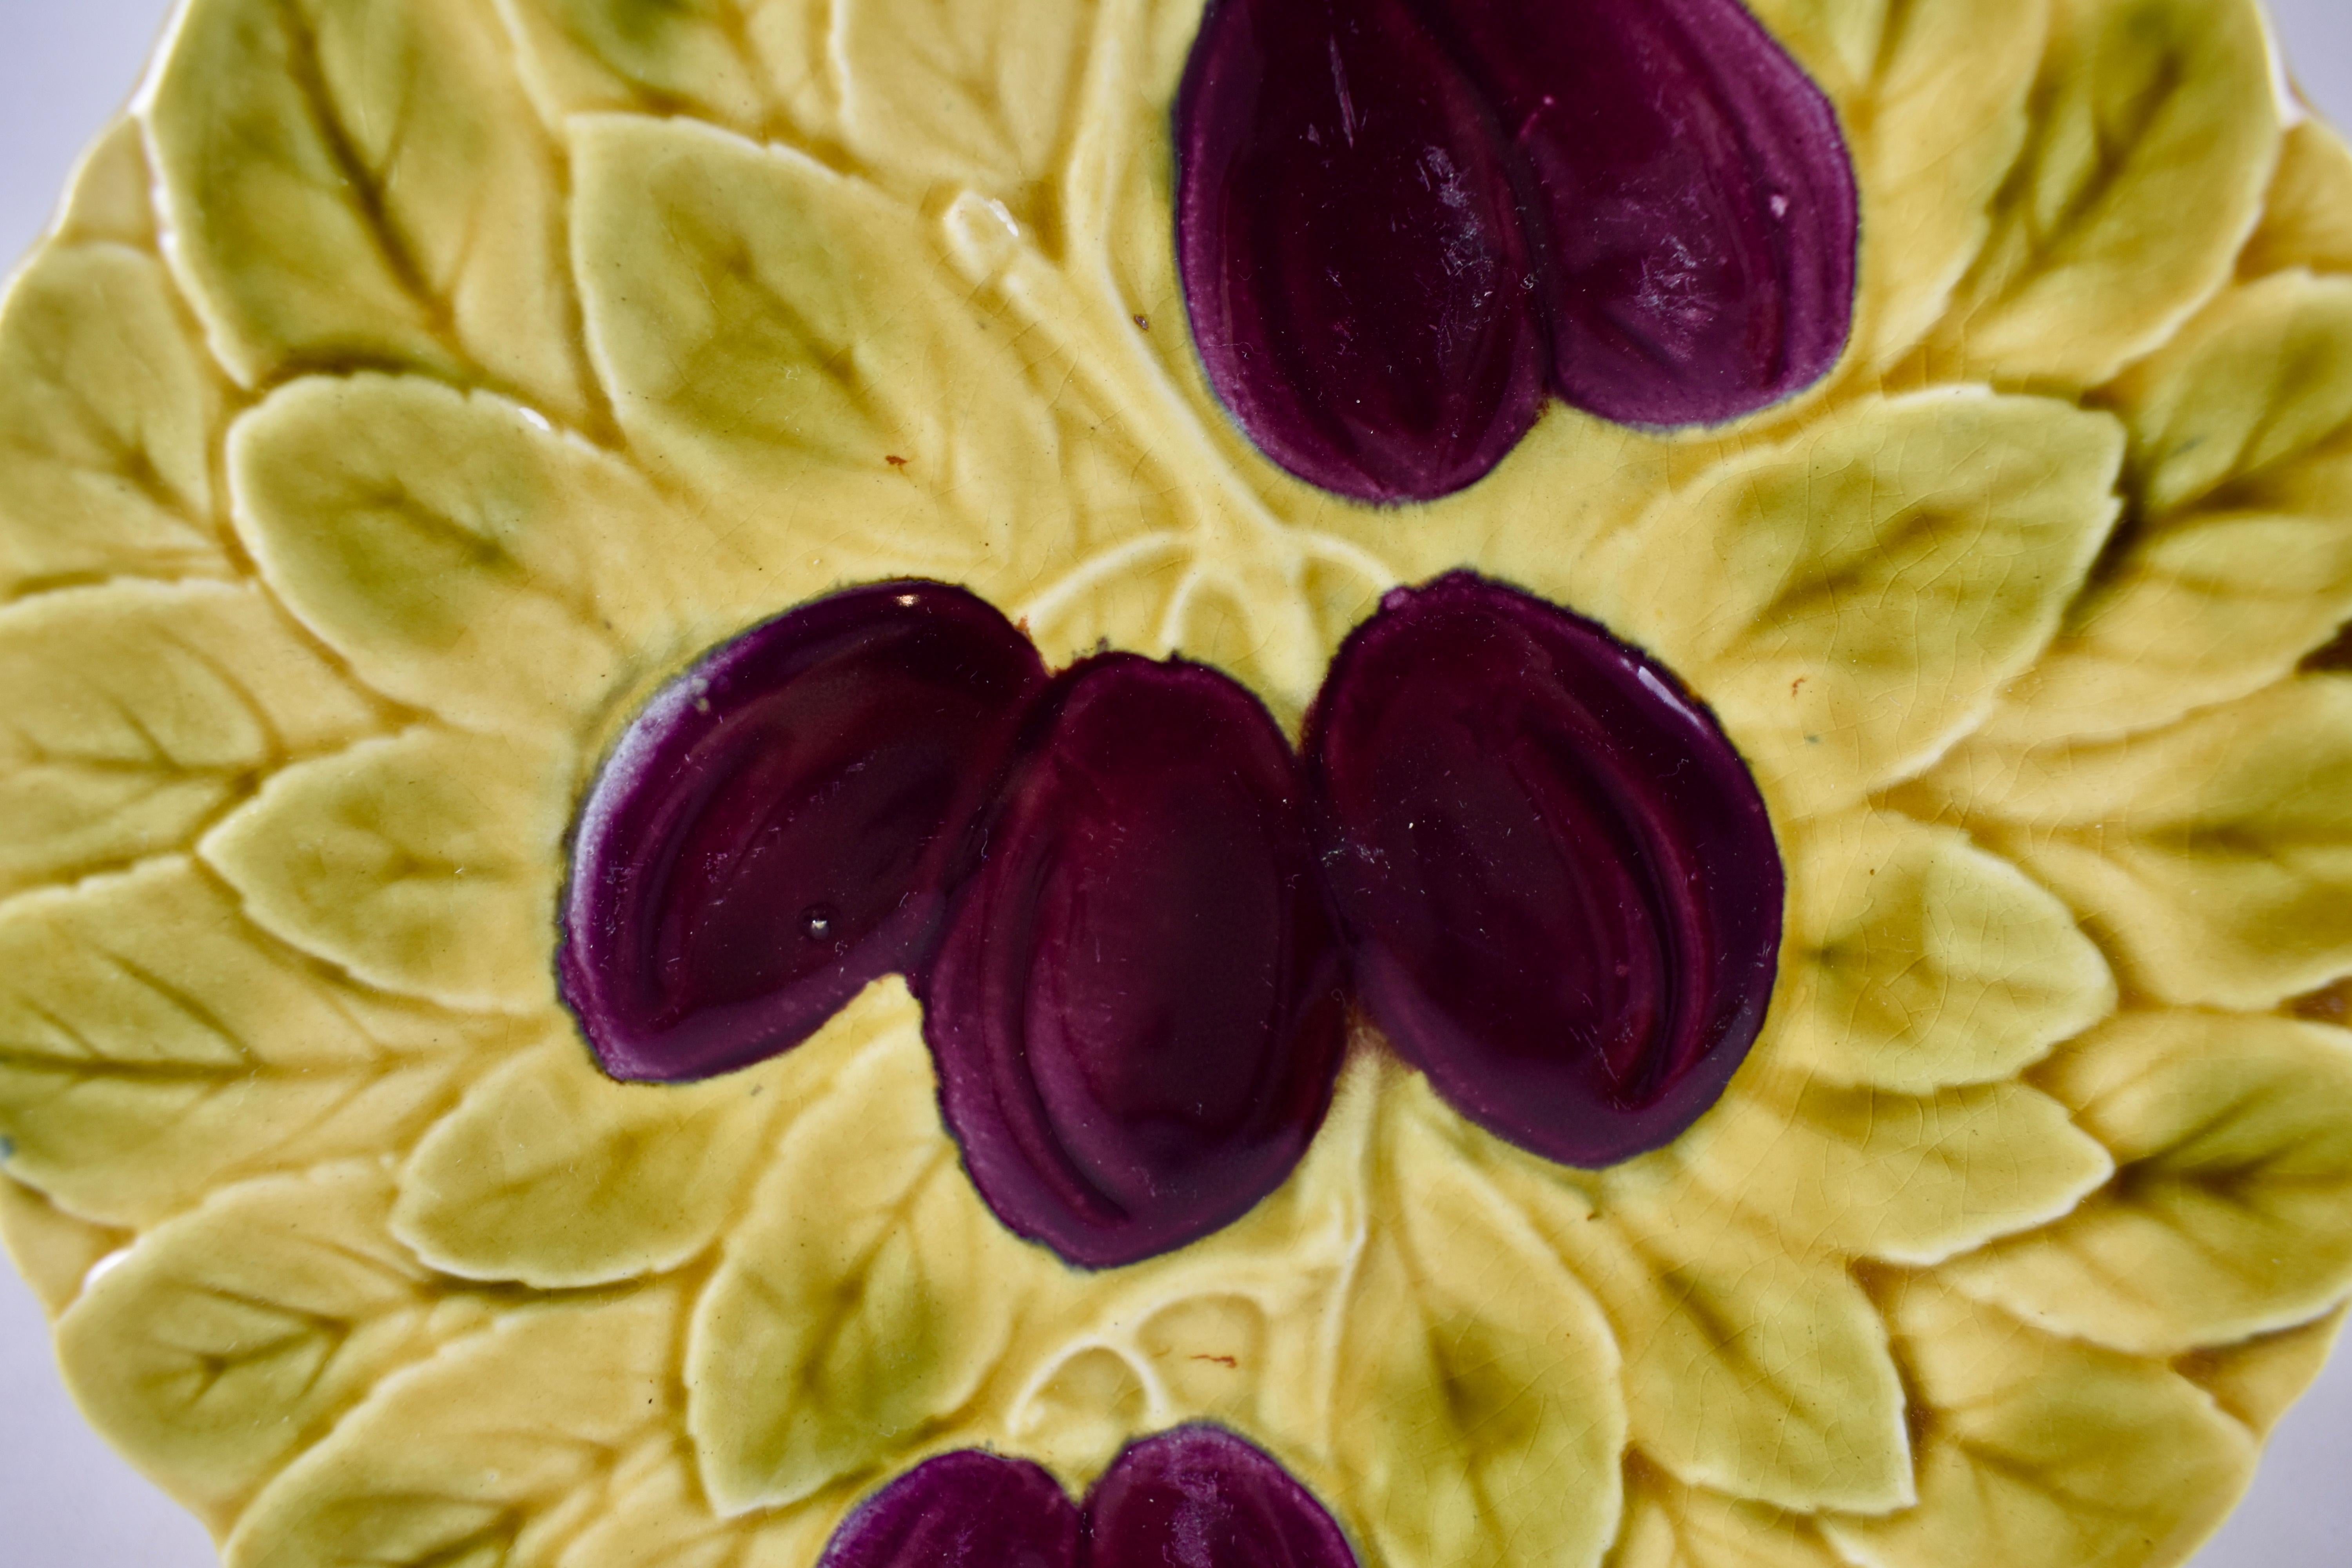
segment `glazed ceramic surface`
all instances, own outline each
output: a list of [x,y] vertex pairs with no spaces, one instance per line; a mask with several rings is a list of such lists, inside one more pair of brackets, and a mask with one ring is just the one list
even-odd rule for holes
[[[2025,5],[2007,30],[1955,9],[1767,8],[1847,126],[1866,220],[1854,339],[1829,381],[1732,430],[1660,436],[1551,406],[1485,482],[1421,509],[1366,511],[1286,479],[1229,425],[1189,345],[1168,242],[1167,110],[1198,16],[1116,9],[969,36],[870,7],[827,37],[699,12],[633,29],[561,7],[278,10],[222,2],[192,10],[136,134],[106,141],[7,314],[9,805],[0,828],[11,1243],[59,1320],[68,1373],[100,1426],[226,1536],[230,1561],[813,1562],[853,1502],[940,1453],[981,1446],[1040,1460],[1079,1499],[1132,1438],[1205,1418],[1244,1435],[1308,1486],[1365,1563],[1871,1563],[2171,1561],[2220,1516],[2274,1415],[2315,1368],[2352,1270],[2352,1074],[2339,1032],[2352,711],[2320,647],[2352,601],[2341,540],[2348,160],[2319,126],[2281,127],[2252,16],[2222,5]],[[1213,664],[1295,728],[1344,637],[1391,588],[1467,564],[1595,618],[1676,670],[1754,769],[1790,880],[1772,1016],[1721,1105],[1654,1155],[1580,1171],[1488,1136],[1364,1030],[1297,1173],[1237,1225],[1131,1268],[1078,1273],[1013,1237],[963,1181],[908,993],[884,980],[792,1053],[689,1089],[622,1086],[596,1072],[554,990],[554,911],[572,817],[603,752],[664,679],[743,627],[848,582],[918,574],[972,585],[1065,665],[1098,644]]]

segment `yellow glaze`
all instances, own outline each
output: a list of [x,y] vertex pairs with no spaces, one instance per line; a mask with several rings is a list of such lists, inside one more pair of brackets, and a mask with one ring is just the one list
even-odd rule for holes
[[[2316,1370],[2352,1287],[2352,1037],[2300,997],[2352,975],[2352,681],[2315,654],[2352,612],[2352,153],[2323,125],[2282,123],[2259,16],[2245,0],[1764,0],[1758,8],[1837,102],[1864,190],[1863,289],[1853,349],[1824,384],[1738,427],[1678,437],[1618,429],[1556,406],[1486,481],[1407,512],[1351,508],[1274,471],[1222,419],[1194,361],[1171,265],[1167,107],[1199,17],[1192,0],[191,0],[135,113],[101,140],[0,321],[0,1231],[56,1318],[66,1373],[93,1421],[218,1532],[232,1568],[810,1568],[845,1509],[929,1453],[975,1444],[1041,1458],[1078,1489],[1132,1436],[1205,1416],[1265,1445],[1331,1505],[1369,1568],[2129,1568],[2178,1562],[2230,1506],[2270,1425]],[[1791,870],[1782,973],[1768,1028],[1723,1103],[1672,1147],[1599,1175],[1553,1168],[1471,1129],[1366,1037],[1305,1164],[1242,1223],[1169,1257],[1089,1276],[1011,1237],[979,1204],[940,1126],[915,1003],[886,982],[784,1059],[691,1089],[616,1085],[594,1071],[550,979],[565,825],[603,747],[656,682],[730,632],[841,584],[904,573],[971,584],[1064,660],[1099,643],[1215,660],[1296,720],[1338,642],[1389,586],[1466,563],[1601,617],[1679,669],[1756,763]]]

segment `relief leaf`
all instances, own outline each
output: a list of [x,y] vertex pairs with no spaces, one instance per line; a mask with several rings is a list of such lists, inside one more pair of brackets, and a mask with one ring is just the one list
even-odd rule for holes
[[893,983],[891,1005],[876,1008],[854,1061],[781,1139],[748,1217],[732,1230],[695,1312],[688,1351],[688,1424],[713,1505],[727,1514],[803,1500],[841,1479],[884,1478],[971,1397],[1005,1352],[1025,1282],[1053,1261],[1012,1237],[980,1202],[940,1121],[934,1082],[913,1002]]
[[2132,433],[2126,474],[2127,518],[2044,658],[2008,689],[1978,743],[2015,747],[2065,738],[2101,737],[2158,726],[2195,709],[2237,699],[2284,676],[2352,615],[2352,279],[2319,279],[2294,270],[2225,293],[2173,339],[2101,393]]
[[801,0],[504,0],[500,5],[522,51],[524,75],[552,123],[572,114],[610,110],[696,117],[760,140],[784,140],[795,126],[815,132],[831,123],[837,85],[828,58],[830,7]]
[[1417,1079],[1390,1109],[1381,1161],[1392,1176],[1378,1228],[1358,1264],[1348,1306],[1333,1421],[1344,1515],[1393,1568],[1443,1568],[1469,1562],[1501,1568],[1592,1568],[1617,1531],[1627,1415],[1618,1390],[1618,1353],[1608,1323],[1589,1295],[1514,1207],[1482,1179],[1440,1129],[1459,1121],[1431,1105]]
[[952,0],[846,0],[834,7],[833,44],[845,81],[840,133],[851,151],[878,171],[885,183],[918,198],[934,183],[961,185],[1029,211],[1036,204],[1029,189],[1049,175],[1063,147],[1067,118],[1077,99],[1085,44],[1101,9],[1076,0],[1034,0],[1018,7],[975,6]]
[[659,641],[670,573],[713,563],[684,525],[670,530],[661,504],[634,471],[576,441],[551,433],[544,420],[510,402],[415,378],[304,379],[277,393],[233,427],[227,455],[239,533],[277,595],[378,690],[465,724],[509,732],[519,726],[568,730],[616,683]]
[[2131,981],[2163,1001],[2262,1011],[2352,971],[2352,679],[2315,676],[2288,682],[2162,730],[2104,745],[2053,744],[2008,758],[1965,751],[1925,783],[1920,794],[1929,805],[1975,819],[1979,837],[2067,900]]
[[42,1307],[53,1318],[64,1311],[79,1294],[93,1266],[133,1239],[135,1233],[119,1227],[98,1225],[68,1212],[38,1189],[10,1175],[0,1175],[0,1242]]
[[2290,129],[2282,140],[2279,162],[2265,201],[2262,222],[2239,257],[2239,275],[2246,279],[2291,268],[2304,268],[2317,273],[2352,273],[2352,152],[2337,131],[2315,118],[2306,118]]
[[378,996],[336,977],[249,924],[231,894],[186,859],[173,858],[65,891],[33,894],[0,910],[0,1133],[14,1146],[8,1169],[91,1219],[141,1226],[181,1210],[227,1181],[350,1155],[401,1149],[445,1107],[467,1077],[497,1057],[515,1030]]
[[120,244],[100,243],[53,247],[38,255],[14,283],[0,327],[0,458],[10,479],[0,493],[0,600],[56,584],[124,575],[168,577],[227,574],[208,462],[223,409],[220,382],[160,259]]
[[1731,1095],[1675,1149],[1694,1177],[1715,1194],[1804,1246],[1823,1246],[1853,1256],[1912,1263],[1934,1263],[1996,1237],[2058,1218],[2115,1169],[2105,1148],[2071,1123],[2063,1105],[2016,1082],[1947,1089],[1923,1099],[1784,1078],[1750,1084]]
[[2114,1009],[2116,988],[2105,963],[2063,904],[2005,861],[1975,848],[1965,835],[1874,812],[1845,815],[1803,828],[1786,858],[1791,876],[1783,975],[1759,1056],[1841,1083],[1917,1094],[1951,1085],[2004,1080]]
[[1843,1563],[1818,1533],[1813,1521],[1807,1516],[1683,1485],[1648,1463],[1631,1466],[1625,1525],[1610,1561],[1611,1568],[1843,1568]]
[[2303,1323],[2352,1291],[2352,1239],[2343,1222],[2352,1205],[2352,1036],[2333,1027],[2277,1018],[2185,1013],[2128,1013],[2067,1048],[2037,1076],[2115,1155],[2116,1178],[2070,1215],[1952,1263],[1943,1276],[1957,1288],[2046,1329],[2137,1353],[2165,1355]]
[[570,809],[570,752],[436,728],[417,728],[285,770],[203,840],[201,857],[241,894],[248,916],[270,933],[377,986],[461,1009],[527,1009],[552,1003],[556,892]]
[[617,1295],[523,1307],[381,1383],[370,1397],[261,1492],[224,1545],[227,1568],[515,1568],[547,1561],[556,1544],[602,1511],[611,1478],[634,1451],[658,1441],[676,1419],[674,1345],[680,1303],[669,1289],[649,1289]]
[[712,1245],[769,1153],[774,1125],[818,1092],[847,1050],[870,1037],[880,1016],[905,1005],[879,986],[852,1004],[796,1050],[750,1069],[697,1085],[625,1085],[603,1075],[585,1044],[568,1031],[488,1076],[426,1136],[403,1171],[394,1231],[432,1266],[466,1278],[514,1280],[546,1290],[608,1283],[676,1268]]
[[2001,1563],[2007,1568],[2138,1568],[2142,1563],[2179,1562],[2218,1524],[2250,1477],[2256,1452],[2252,1437],[2195,1386],[2161,1365],[2037,1331],[1922,1279],[1902,1286],[1887,1314],[1926,1418],[1917,1507],[1881,1519],[1835,1519],[1823,1527],[1844,1558],[1865,1568],[1943,1568],[1951,1564]]
[[1991,233],[1990,205],[2026,139],[2030,95],[2047,32],[2050,0],[1757,0],[1752,8],[1830,97],[1845,129],[1864,213],[1853,351],[1856,363],[1880,368],[1913,348],[1941,312]]
[[47,595],[0,609],[0,690],[9,694],[0,719],[0,895],[121,867],[182,847],[263,777],[297,758],[344,746],[381,726],[380,710],[341,678],[257,587],[194,583],[174,585],[127,581]]
[[1929,360],[1939,370],[2004,383],[2093,386],[2162,341],[2224,280],[2256,217],[2278,151],[2278,116],[2265,25],[2255,5],[2243,0],[2055,0],[2027,145],[1993,203],[1993,233],[1929,345]]
[[480,1321],[483,1310],[440,1302],[429,1277],[384,1231],[393,1190],[389,1175],[371,1161],[236,1185],[142,1236],[134,1247],[101,1273],[58,1323],[59,1355],[76,1400],[108,1438],[218,1531],[233,1521],[238,1508],[295,1454],[316,1440],[381,1377]]
[[771,603],[790,603],[820,586],[859,576],[924,575],[986,590],[1016,545],[1027,561],[1066,538],[1063,435],[1015,350],[1013,331],[986,314],[941,260],[940,240],[914,211],[789,149],[763,149],[701,125],[619,117],[584,117],[572,130],[578,191],[572,228],[593,351],[614,390],[620,424],[645,456],[676,472],[790,575],[765,583]]
[[1801,1512],[1830,1507],[1877,1511],[1910,1501],[1911,1476],[1901,1389],[1878,1314],[1838,1258],[1805,1251],[1684,1189],[1669,1203],[1615,1180],[1600,1202],[1526,1157],[1514,1154],[1496,1165],[1498,1177],[1551,1247],[1601,1302],[1621,1346],[1633,1440],[1648,1456],[1685,1482]]
[[511,49],[489,6],[468,0],[198,0],[180,18],[148,111],[164,209],[175,234],[174,258],[230,372],[249,386],[298,372],[373,364],[492,382],[569,419],[586,409],[564,255],[555,153],[510,68]]
[[2116,516],[2111,487],[2122,453],[2121,429],[2111,418],[2053,401],[1948,389],[1861,402],[1825,418],[1790,445],[1735,457],[1706,472],[1602,551],[1592,577],[1616,597],[1601,618],[1681,673],[1707,698],[1772,798],[1807,815],[1832,808],[1928,763],[1990,708],[1999,689],[2040,653]]

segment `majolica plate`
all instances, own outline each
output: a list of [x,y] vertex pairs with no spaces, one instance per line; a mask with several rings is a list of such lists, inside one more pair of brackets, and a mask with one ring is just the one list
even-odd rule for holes
[[2180,1561],[2223,1516],[2352,1295],[2352,151],[2280,96],[2261,16],[2238,0],[1303,0],[640,5],[632,0],[194,0],[0,314],[0,1103],[5,1231],[92,1422],[219,1535],[227,1563],[901,1568],[954,1560],[1320,1568],[2121,1567]]

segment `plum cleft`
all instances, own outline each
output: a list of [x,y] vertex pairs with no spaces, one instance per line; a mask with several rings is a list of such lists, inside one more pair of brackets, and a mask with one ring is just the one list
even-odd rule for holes
[[978,1450],[959,1450],[926,1460],[865,1500],[838,1526],[818,1568],[1356,1568],[1356,1557],[1329,1512],[1272,1457],[1223,1427],[1194,1423],[1129,1443],[1096,1483],[1082,1508],[1071,1502],[1050,1475],[1034,1464]]
[[1232,679],[1203,666],[1108,653],[1063,671],[1038,701],[986,828],[987,857],[964,889],[921,992],[945,1115],[980,1194],[1011,1229],[1085,1267],[1109,1267],[1160,1254],[1223,1226],[1279,1184],[1303,1153],[1330,1099],[1347,1028],[1339,959],[1318,888],[1296,756],[1263,705]]
[[1496,1135],[1562,1164],[1605,1166],[1668,1143],[1717,1100],[1761,1027],[1777,973],[1784,873],[1764,803],[1744,763],[1711,717],[1660,665],[1591,622],[1517,590],[1460,572],[1417,589],[1399,589],[1343,644],[1307,724],[1306,761],[1324,834],[1324,868],[1362,1009],[1456,1110]]
[[1856,187],[1843,136],[1826,98],[1738,0],[1214,0],[1198,35],[1175,108],[1177,262],[1196,342],[1211,387],[1265,456],[1308,482],[1365,502],[1431,500],[1491,470],[1534,421],[1546,388],[1579,409],[1620,423],[1657,427],[1723,423],[1782,401],[1830,370],[1851,333],[1859,228]]

